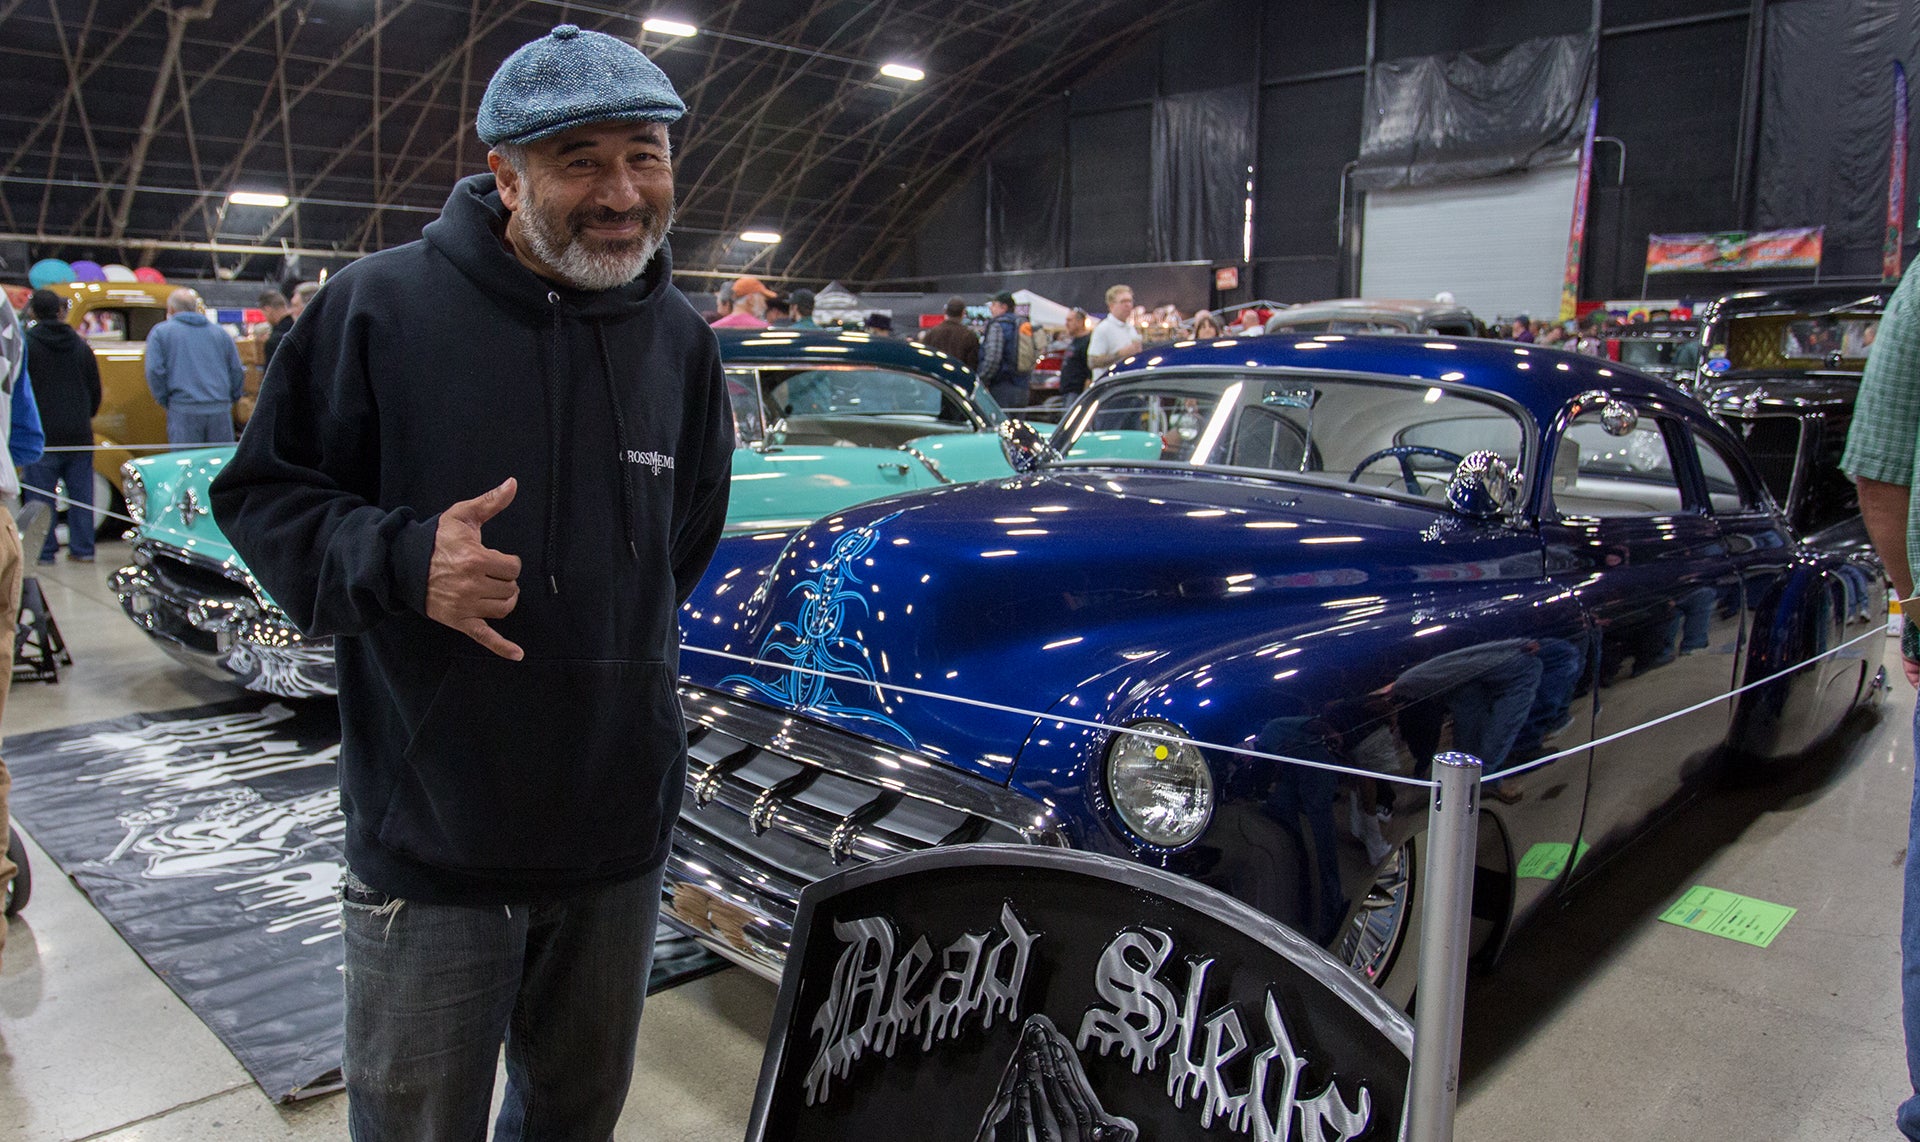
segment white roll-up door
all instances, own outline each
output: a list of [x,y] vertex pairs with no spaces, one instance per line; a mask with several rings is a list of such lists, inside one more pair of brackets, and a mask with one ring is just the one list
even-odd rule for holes
[[1373,298],[1430,298],[1445,290],[1487,323],[1522,313],[1538,318],[1558,315],[1577,181],[1577,164],[1561,164],[1517,174],[1439,186],[1370,192],[1365,200],[1361,295]]

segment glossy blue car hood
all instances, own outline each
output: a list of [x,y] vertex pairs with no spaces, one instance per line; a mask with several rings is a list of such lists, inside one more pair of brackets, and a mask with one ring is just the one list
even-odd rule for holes
[[[1469,526],[1438,507],[1269,480],[1176,470],[1066,467],[1028,477],[958,486],[864,504],[818,522],[787,539],[729,538],[681,616],[688,648],[680,668],[691,681],[1004,780],[1040,714],[1073,694],[1078,717],[1124,716],[1115,705],[1144,680],[1179,671],[1231,642],[1328,624],[1331,604],[1432,585],[1539,574],[1538,546],[1521,536]],[[1120,671],[1127,685],[1094,685]],[[963,697],[958,703],[905,690]]]

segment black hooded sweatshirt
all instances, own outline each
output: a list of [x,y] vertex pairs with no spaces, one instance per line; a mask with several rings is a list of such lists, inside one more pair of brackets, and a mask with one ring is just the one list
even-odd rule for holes
[[48,445],[69,446],[91,446],[94,442],[90,420],[98,411],[102,398],[101,379],[92,347],[69,325],[60,321],[40,321],[27,330],[27,362]]
[[[636,281],[604,292],[578,292],[535,276],[503,244],[507,213],[489,174],[462,180],[422,240],[363,258],[328,281],[274,355],[247,432],[212,488],[215,519],[261,583],[306,634],[335,637],[342,735],[340,770],[349,868],[376,889],[408,899],[454,904],[531,904],[638,877],[664,863],[684,781],[685,741],[676,694],[678,608],[702,575],[724,524],[732,450],[731,422],[715,336],[671,281],[671,256],[664,246]],[[517,608],[492,626],[527,652],[516,664],[423,614],[438,513],[511,478],[519,479],[516,499],[482,528],[485,544],[523,559]]]

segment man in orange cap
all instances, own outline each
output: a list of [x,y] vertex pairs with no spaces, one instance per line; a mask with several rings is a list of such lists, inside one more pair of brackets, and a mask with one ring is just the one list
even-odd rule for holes
[[777,296],[775,292],[767,288],[759,278],[752,276],[743,276],[733,281],[728,291],[733,301],[732,313],[712,323],[715,328],[740,328],[763,329],[769,327],[765,316],[767,302]]

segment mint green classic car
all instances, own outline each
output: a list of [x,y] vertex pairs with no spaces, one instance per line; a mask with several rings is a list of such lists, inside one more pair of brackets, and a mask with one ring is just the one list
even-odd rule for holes
[[[854,504],[901,492],[1012,475],[999,435],[1007,417],[963,364],[914,343],[853,333],[772,330],[718,330],[737,437],[727,527],[730,532],[786,532]],[[172,656],[204,674],[260,692],[291,698],[334,694],[332,641],[304,637],[249,572],[212,520],[208,488],[232,447],[173,451],[130,461],[122,467],[122,487],[130,512],[140,523],[132,539],[132,561],[110,579],[126,614]],[[1142,446],[1128,434],[1103,434],[1075,449],[1124,451]]]

